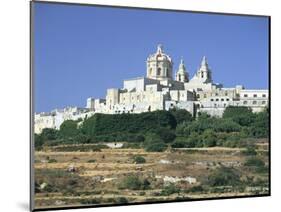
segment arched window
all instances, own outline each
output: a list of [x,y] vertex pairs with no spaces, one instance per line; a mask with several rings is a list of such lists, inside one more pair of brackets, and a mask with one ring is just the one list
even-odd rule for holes
[[157,71],[157,75],[161,75],[161,68],[158,68]]
[[152,68],[150,68],[149,71],[149,75],[152,75]]
[[201,73],[201,78],[205,77],[204,76],[204,73],[202,71]]

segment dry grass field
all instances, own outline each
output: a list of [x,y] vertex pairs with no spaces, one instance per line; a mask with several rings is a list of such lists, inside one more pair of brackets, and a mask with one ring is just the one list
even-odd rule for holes
[[[35,207],[39,208],[90,205],[119,204],[141,202],[180,200],[184,199],[188,200],[192,199],[226,197],[266,194],[269,192],[268,183],[268,146],[266,141],[258,145],[257,155],[249,155],[242,153],[246,149],[234,148],[219,148],[221,147],[207,148],[173,149],[169,148],[164,152],[147,152],[142,149],[106,148],[93,151],[86,151],[92,145],[72,145],[72,148],[77,148],[77,151],[71,151],[67,150],[67,146],[55,147],[49,147],[40,151],[35,151]],[[216,171],[220,170],[223,168],[229,168],[238,175],[238,180],[226,175],[226,180],[234,181],[233,185],[220,184],[220,179],[213,179]],[[251,157],[263,162],[263,164],[252,165],[247,162]],[[141,163],[136,162],[135,158],[140,156],[146,160]],[[62,151],[65,147],[67,151]]]

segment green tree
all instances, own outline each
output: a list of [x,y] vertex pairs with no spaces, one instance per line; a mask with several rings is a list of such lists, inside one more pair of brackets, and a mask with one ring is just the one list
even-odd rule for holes
[[265,111],[258,113],[255,114],[255,118],[250,128],[249,127],[249,132],[250,136],[251,136],[259,138],[263,138],[268,137],[269,133],[269,114],[268,110],[265,110]]
[[179,109],[173,108],[175,109],[171,109],[170,111],[175,118],[177,123],[177,125],[182,123],[185,122],[191,122],[193,119],[192,114],[186,110],[184,109]]
[[34,140],[35,150],[41,150],[44,143],[44,140],[41,135],[35,134],[34,135]]
[[59,132],[62,137],[67,138],[76,136],[79,132],[78,128],[77,127],[77,122],[73,120],[67,120],[65,121],[61,124]]
[[48,128],[44,128],[41,133],[42,138],[45,140],[53,140],[57,139],[58,135],[58,131],[56,129]]
[[176,136],[173,130],[165,128],[160,128],[156,130],[156,134],[159,135],[160,139],[165,142],[167,143],[169,142],[173,142],[173,141],[176,137]]
[[233,186],[238,185],[241,183],[240,179],[240,175],[238,174],[238,170],[228,167],[221,167],[216,169],[209,175],[208,180],[208,184],[211,186]]
[[217,137],[214,131],[210,129],[206,130],[205,130],[202,135],[203,142],[205,147],[212,147],[216,146],[216,143]]
[[242,126],[250,126],[252,122],[253,124],[254,119],[254,115],[252,112],[251,108],[247,107],[239,106],[230,106],[226,108],[223,114],[223,118],[229,118],[233,120],[235,122]]

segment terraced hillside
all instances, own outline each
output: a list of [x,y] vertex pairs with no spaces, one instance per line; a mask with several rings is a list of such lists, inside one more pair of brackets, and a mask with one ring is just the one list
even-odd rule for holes
[[257,148],[252,151],[242,148],[211,147],[207,148],[169,148],[164,152],[148,152],[141,148],[119,148],[109,148],[104,145],[84,144],[49,147],[35,152],[35,204],[37,208],[91,205],[132,203],[141,202],[171,201],[173,200],[226,197],[265,194],[269,193],[268,180],[268,141],[263,139],[257,142]]

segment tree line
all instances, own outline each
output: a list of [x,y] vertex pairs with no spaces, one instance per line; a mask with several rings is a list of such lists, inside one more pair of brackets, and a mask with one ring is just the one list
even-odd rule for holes
[[79,144],[105,142],[126,142],[135,147],[142,147],[149,151],[163,151],[169,146],[176,148],[224,146],[233,147],[247,146],[256,138],[264,138],[268,137],[269,131],[269,113],[268,109],[258,113],[253,113],[251,109],[246,107],[240,107],[230,106],[225,109],[222,118],[212,117],[205,113],[199,113],[195,119],[188,111],[181,109],[175,109],[168,111],[156,111],[137,114],[95,114],[88,118],[76,120],[67,120],[62,123],[59,130],[44,128],[41,134],[35,134],[35,145],[36,149],[40,149],[45,145],[72,144]]

